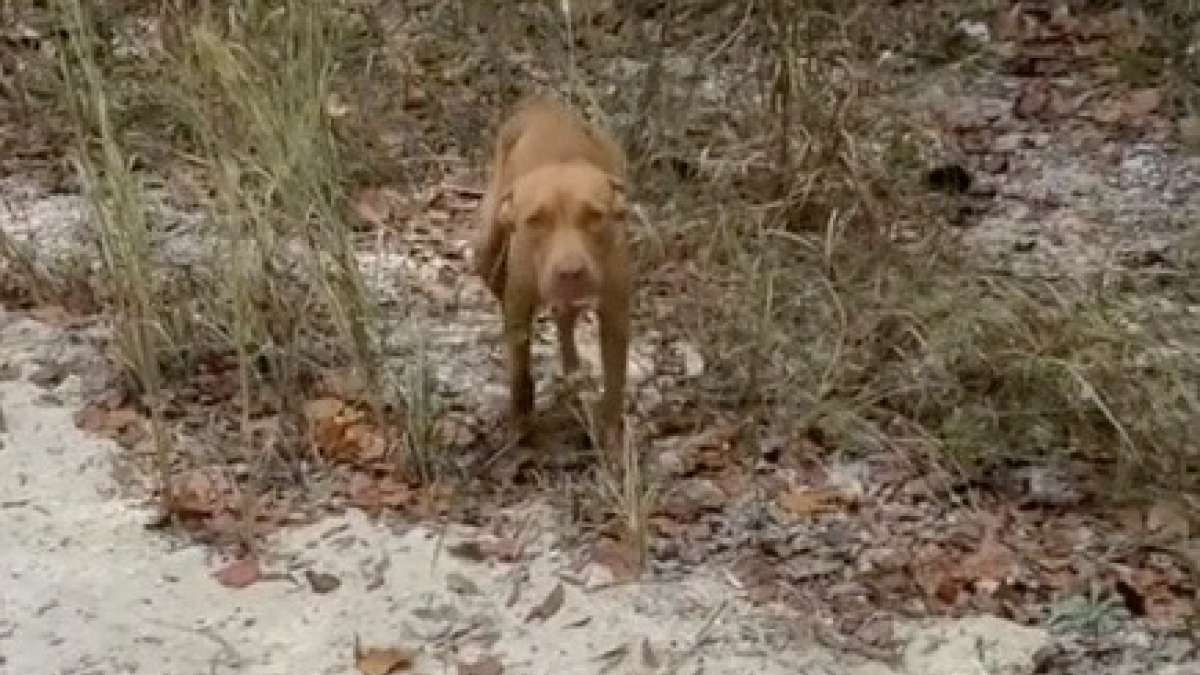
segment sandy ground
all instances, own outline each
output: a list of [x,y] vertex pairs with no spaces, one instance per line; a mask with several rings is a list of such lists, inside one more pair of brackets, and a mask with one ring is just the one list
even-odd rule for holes
[[[443,536],[421,528],[403,530],[369,521],[357,511],[277,535],[268,542],[265,564],[270,578],[239,590],[222,586],[211,575],[220,564],[207,549],[144,528],[151,515],[142,503],[120,495],[113,477],[114,443],[90,437],[75,427],[71,417],[79,402],[79,379],[72,375],[50,393],[25,379],[44,361],[77,359],[87,348],[50,326],[0,313],[0,362],[11,376],[0,384],[0,408],[3,412],[0,483],[0,673],[19,675],[150,673],[357,674],[354,645],[418,649],[408,673],[723,673],[861,675],[1029,674],[1033,653],[1048,642],[1044,633],[989,618],[905,628],[908,645],[902,664],[884,665],[815,645],[799,619],[749,606],[717,570],[682,582],[602,587],[603,570],[585,570],[583,583],[560,581],[570,561],[549,534],[531,547],[532,559],[513,564],[483,563],[447,555],[444,547],[473,534],[463,527]],[[564,593],[561,608],[546,620],[529,619],[529,613],[561,583]],[[304,572],[335,576],[340,583],[332,592],[316,593]],[[457,669],[486,656],[496,659],[503,669]]]

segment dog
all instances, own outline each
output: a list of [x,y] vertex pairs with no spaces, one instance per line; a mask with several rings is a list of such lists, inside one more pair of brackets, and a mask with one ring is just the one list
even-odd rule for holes
[[563,373],[569,380],[579,369],[580,359],[575,338],[576,321],[583,310],[594,305],[599,321],[603,391],[599,414],[603,445],[613,449],[624,439],[623,418],[630,334],[631,274],[626,227],[626,159],[614,139],[565,104],[544,93],[524,97],[498,130],[489,182],[480,204],[478,229],[471,243],[474,273],[481,277],[501,306],[509,379],[509,423],[512,442],[528,441],[533,431],[534,384],[531,372],[532,323],[537,309],[548,306],[555,321]]

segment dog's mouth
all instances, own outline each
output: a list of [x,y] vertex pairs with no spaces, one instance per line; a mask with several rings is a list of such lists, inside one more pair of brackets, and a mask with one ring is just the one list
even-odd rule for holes
[[569,311],[582,312],[598,309],[598,298],[595,294],[591,295],[572,297],[560,297],[552,298],[548,304],[556,312],[569,312]]

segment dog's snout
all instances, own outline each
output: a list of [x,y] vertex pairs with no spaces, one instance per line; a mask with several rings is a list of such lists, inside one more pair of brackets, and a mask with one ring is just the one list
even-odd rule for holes
[[548,280],[547,298],[554,304],[573,304],[583,300],[595,294],[597,282],[585,259],[570,259],[560,261],[552,267]]

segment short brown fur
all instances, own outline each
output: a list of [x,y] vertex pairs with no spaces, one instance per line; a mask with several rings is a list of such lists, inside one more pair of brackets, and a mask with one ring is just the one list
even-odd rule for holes
[[495,144],[491,178],[480,207],[480,225],[472,243],[475,271],[501,303],[509,373],[510,401],[509,426],[517,439],[527,439],[532,429],[534,387],[531,371],[531,327],[537,307],[549,306],[554,314],[564,374],[570,377],[581,365],[574,334],[582,302],[595,301],[598,314],[604,390],[599,408],[603,445],[609,445],[622,439],[630,323],[631,283],[625,227],[625,158],[611,136],[589,124],[573,110],[547,95],[533,95],[522,100],[499,130]]

